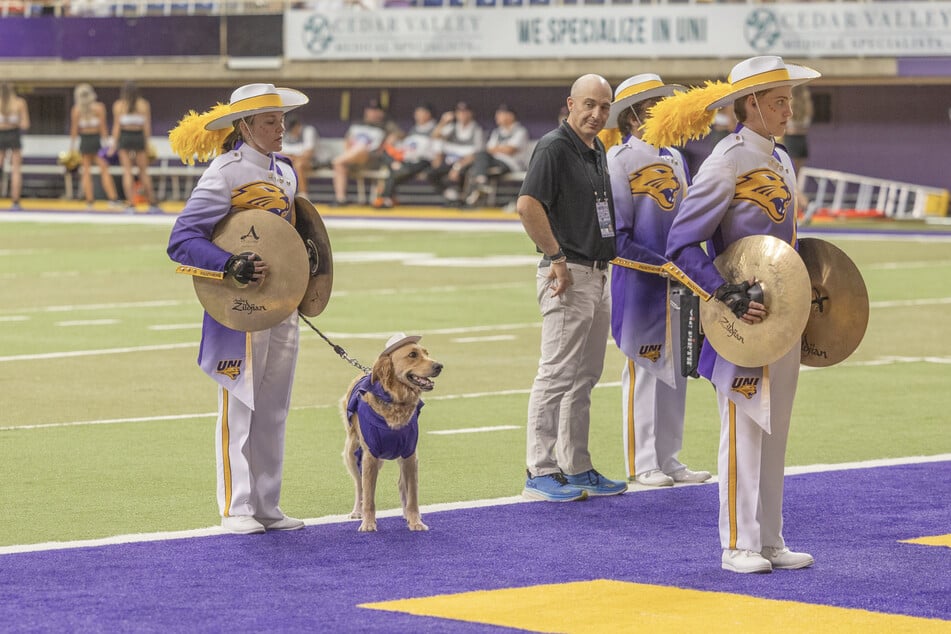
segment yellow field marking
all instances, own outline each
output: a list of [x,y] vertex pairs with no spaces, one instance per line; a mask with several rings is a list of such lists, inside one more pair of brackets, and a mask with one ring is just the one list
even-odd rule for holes
[[900,540],[901,543],[905,543],[930,546],[942,546],[951,548],[951,534],[945,534],[947,535],[926,536],[912,539]]
[[759,598],[734,594],[606,580],[589,581],[465,593],[364,604],[358,607],[543,632],[583,633],[594,632],[694,632],[715,633],[800,631],[807,632],[879,632],[923,634],[933,632],[948,633],[951,621],[872,612],[864,610]]

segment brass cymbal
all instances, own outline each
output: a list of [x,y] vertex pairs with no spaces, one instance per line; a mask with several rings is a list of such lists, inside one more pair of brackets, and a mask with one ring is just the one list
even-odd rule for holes
[[217,225],[212,237],[214,244],[233,254],[252,252],[259,255],[270,269],[261,283],[241,285],[229,276],[219,280],[194,276],[195,291],[202,306],[218,322],[232,329],[242,331],[257,331],[273,327],[293,313],[304,296],[309,276],[308,256],[302,240],[292,225],[278,215],[261,209],[246,209],[231,213]]
[[860,271],[852,260],[840,249],[829,242],[815,238],[804,238],[799,240],[799,253],[807,268],[810,280],[812,297],[809,318],[802,336],[802,365],[814,367],[826,367],[843,361],[853,353],[863,339],[869,319],[869,301],[867,289]]
[[303,196],[296,196],[294,202],[296,211],[295,226],[306,248],[310,263],[308,285],[298,309],[303,315],[310,317],[317,316],[325,309],[331,296],[333,281],[333,260],[330,240],[320,214],[311,202]]
[[737,240],[713,261],[727,283],[739,283],[755,278],[763,288],[765,305],[769,314],[759,324],[747,324],[737,317],[725,304],[714,298],[700,304],[700,314],[704,332],[714,349],[725,359],[739,366],[753,368],[767,365],[779,359],[796,345],[800,339],[809,315],[810,287],[806,266],[793,247],[784,241],[768,235],[754,235]]

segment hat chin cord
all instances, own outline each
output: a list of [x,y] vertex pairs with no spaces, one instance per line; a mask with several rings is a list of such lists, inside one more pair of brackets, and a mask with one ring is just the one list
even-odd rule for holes
[[762,110],[755,93],[752,94],[754,99],[759,117],[763,126],[764,131],[767,133],[768,137],[773,143],[775,145],[776,141],[775,137],[770,130],[766,123],[762,113]]
[[[251,145],[256,149],[260,151],[261,147],[256,141],[251,133],[250,126],[246,118],[242,118],[241,121],[244,125],[247,135],[248,139],[251,143]],[[263,153],[268,154],[267,151]]]

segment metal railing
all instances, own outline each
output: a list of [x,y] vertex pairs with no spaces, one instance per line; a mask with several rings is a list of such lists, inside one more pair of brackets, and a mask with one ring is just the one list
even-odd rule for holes
[[922,219],[928,216],[947,216],[949,201],[949,190],[885,179],[870,177],[832,170],[804,167],[798,174],[798,187],[810,200],[803,220],[808,223],[817,215],[836,217],[850,215],[904,219]]

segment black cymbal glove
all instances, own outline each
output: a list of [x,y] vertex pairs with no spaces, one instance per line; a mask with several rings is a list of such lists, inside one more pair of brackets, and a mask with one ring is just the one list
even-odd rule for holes
[[252,281],[255,271],[255,267],[254,262],[261,259],[258,255],[250,252],[244,252],[239,254],[233,255],[227,260],[225,267],[225,277],[230,276],[238,282],[242,284],[246,284]]
[[724,284],[715,291],[715,298],[726,304],[737,317],[742,317],[748,310],[751,301],[762,303],[764,296],[762,288],[759,284],[750,285],[749,281],[745,281],[739,284]]

